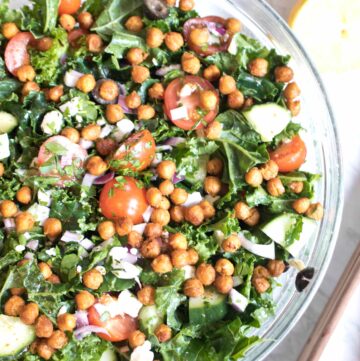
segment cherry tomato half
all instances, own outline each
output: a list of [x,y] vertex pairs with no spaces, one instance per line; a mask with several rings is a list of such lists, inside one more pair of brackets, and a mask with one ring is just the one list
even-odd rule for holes
[[110,161],[111,166],[114,170],[123,169],[130,169],[136,171],[141,171],[149,167],[151,163],[155,156],[156,146],[154,138],[148,130],[144,130],[130,136],[124,143],[123,142],[113,156],[111,163]]
[[134,224],[138,224],[143,222],[143,214],[148,206],[146,198],[146,190],[134,178],[125,176],[120,178],[118,177],[106,183],[101,192],[99,201],[99,205],[102,213],[106,218],[114,220],[124,217],[130,217]]
[[290,140],[292,141],[282,143],[279,147],[272,152],[270,152],[270,158],[276,162],[279,167],[279,172],[289,172],[297,170],[305,161],[307,153],[306,145],[300,137],[301,136],[296,135]]
[[81,5],[81,0],[62,0],[60,1],[59,10],[58,8],[59,15],[66,14],[72,14],[76,13],[79,9]]
[[[213,85],[203,78],[196,76],[186,76],[183,78],[178,78],[174,80],[167,86],[164,97],[164,109],[168,118],[178,127],[185,130],[198,129],[203,128],[204,124],[200,121],[201,117],[199,119],[200,97],[199,95],[201,90],[212,90],[217,94]],[[181,106],[186,106],[188,113],[188,119],[172,119],[171,111]],[[219,109],[216,109],[207,113],[202,119],[207,123],[209,123],[213,121],[217,115]],[[181,96],[181,91],[186,84],[196,87],[196,90],[191,93],[191,95],[185,96]]]
[[35,41],[33,35],[29,32],[20,32],[12,38],[8,43],[6,47],[4,56],[5,58],[5,63],[7,68],[9,72],[16,76],[18,68],[24,65],[30,64],[30,56],[27,49],[28,45]]
[[[216,16],[209,16],[202,18],[194,18],[187,21],[184,25],[184,30],[183,30],[185,38],[190,48],[198,54],[202,56],[208,56],[219,52],[226,51],[228,48],[232,38],[226,31],[226,21],[224,18]],[[210,33],[211,34],[218,38],[218,43],[206,46],[207,47],[200,47],[190,42],[190,32],[195,28],[208,28]]]

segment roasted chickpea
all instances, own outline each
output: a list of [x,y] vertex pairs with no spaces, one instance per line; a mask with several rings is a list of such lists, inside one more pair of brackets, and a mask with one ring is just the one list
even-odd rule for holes
[[54,274],[53,274],[46,280],[49,282],[53,284],[60,284],[61,282],[60,278],[58,278],[60,277]]
[[99,94],[101,98],[107,101],[112,101],[118,98],[119,94],[119,88],[116,82],[112,80],[106,80],[101,83],[101,84],[99,88]]
[[36,354],[37,351],[36,350],[39,345],[40,341],[39,339],[35,339],[35,341],[33,341],[29,347],[29,352],[32,354]]
[[49,89],[48,96],[49,100],[53,101],[54,102],[59,102],[64,93],[62,84],[58,86],[56,86]]
[[96,141],[95,147],[98,153],[104,157],[109,155],[114,151],[115,151],[118,146],[118,145],[114,139],[108,138],[104,139],[100,138]]
[[175,188],[173,192],[171,193],[170,197],[172,202],[176,205],[180,205],[184,203],[185,203],[188,198],[188,194],[185,189],[179,188]]
[[278,277],[282,274],[284,273],[286,266],[285,268],[285,263],[281,260],[269,260],[269,262],[267,264],[267,268],[270,273],[272,277]]
[[211,111],[215,110],[218,106],[218,98],[212,90],[205,90],[200,92],[200,105],[203,109],[207,111]]
[[242,109],[244,109],[244,110],[252,107],[254,103],[254,99],[250,97],[248,98],[246,98]]
[[250,217],[251,213],[250,212],[250,207],[244,202],[240,201],[236,203],[234,208],[235,212],[235,216],[240,220],[244,220],[243,221],[249,217]]
[[222,131],[222,124],[219,122],[215,120],[209,124],[205,130],[205,137],[211,140],[215,140],[219,138],[220,138]]
[[158,256],[151,262],[151,266],[154,272],[162,274],[165,273],[171,272],[173,268],[170,257],[167,255],[163,254]]
[[53,39],[49,37],[44,37],[37,40],[36,45],[37,50],[42,51],[40,52],[45,52],[52,48],[53,43]]
[[17,69],[16,75],[21,82],[25,82],[32,81],[35,79],[36,74],[34,68],[30,65],[23,65]]
[[142,30],[144,25],[142,20],[140,16],[132,16],[126,21],[125,25],[126,29],[132,32],[138,33],[139,32]]
[[46,340],[39,340],[38,344],[36,346],[36,353],[42,358],[46,360],[52,359],[51,358],[53,354],[54,354],[55,350],[47,344]]
[[5,38],[9,40],[9,39],[13,38],[16,34],[20,32],[20,31],[15,23],[11,22],[7,22],[2,25],[2,33]]
[[258,277],[260,278],[253,278],[252,280],[252,284],[257,292],[261,294],[262,293],[264,293],[270,288],[270,284],[268,280],[267,279],[263,277]]
[[156,209],[152,212],[151,217],[151,222],[161,224],[159,225],[163,226],[167,225],[170,221],[170,214],[167,210],[161,209]]
[[263,58],[256,58],[249,62],[248,69],[251,75],[258,77],[265,77],[268,72],[268,68],[269,64],[267,60]]
[[123,119],[124,117],[124,113],[122,107],[118,104],[110,104],[106,106],[106,110],[105,115],[107,120],[110,124],[114,124]]
[[175,268],[181,268],[187,265],[188,265],[188,253],[186,250],[182,249],[176,249],[171,252],[171,259],[172,263]]
[[106,172],[107,168],[107,164],[101,157],[97,156],[93,156],[89,158],[86,163],[86,169],[90,174],[95,176],[99,176]]
[[239,109],[243,107],[245,100],[245,98],[243,94],[240,90],[235,90],[235,91],[229,94],[227,102],[230,109]]
[[197,267],[196,272],[196,276],[198,280],[205,286],[209,286],[214,283],[216,275],[215,269],[212,265],[204,263],[202,263]]
[[205,200],[204,200],[199,203],[199,204],[202,209],[204,216],[205,219],[208,219],[214,217],[216,212],[214,207],[209,201]]
[[63,331],[59,330],[55,330],[52,335],[48,338],[47,343],[49,346],[55,349],[61,349],[68,343],[68,339],[66,335]]
[[179,8],[183,11],[187,12],[193,10],[195,6],[195,0],[180,0],[179,4]]
[[95,298],[90,292],[86,291],[80,291],[80,292],[76,294],[75,299],[76,304],[78,309],[81,310],[86,310],[92,306],[95,302]]
[[103,41],[99,35],[95,34],[90,34],[86,36],[86,42],[88,51],[94,53],[100,53],[103,49]]
[[76,316],[73,314],[67,313],[63,313],[57,317],[57,322],[58,328],[62,331],[67,331],[71,332],[75,329],[76,325]]
[[207,173],[214,176],[219,176],[222,174],[223,168],[223,161],[219,158],[214,158],[210,160],[209,161],[207,164]]
[[156,187],[152,187],[148,189],[146,193],[146,198],[149,204],[153,207],[158,208],[159,205],[162,199],[162,194],[159,189],[155,188]]
[[166,0],[166,4],[170,7],[172,7],[176,5],[176,0]]
[[301,110],[301,104],[300,100],[287,100],[286,103],[287,107],[290,111],[293,117],[295,117],[299,115]]
[[46,338],[50,337],[53,332],[53,325],[49,318],[48,318],[44,315],[40,315],[37,319],[35,324],[35,328],[36,336],[42,338]]
[[96,141],[100,136],[101,132],[101,128],[99,125],[95,124],[90,124],[86,126],[81,130],[81,137],[85,139],[86,140],[92,141]]
[[40,262],[38,265],[39,269],[45,280],[46,280],[52,275],[52,271],[50,267],[47,263],[43,262]]
[[15,221],[16,229],[17,233],[23,233],[31,230],[34,226],[35,222],[33,216],[28,212],[22,212],[16,216]]
[[87,30],[91,28],[94,22],[92,14],[88,12],[83,12],[78,15],[77,19],[81,28],[85,30]]
[[210,34],[209,30],[205,27],[203,28],[194,28],[194,29],[190,31],[189,38],[189,42],[194,45],[200,47],[206,46],[208,43],[210,38]]
[[161,251],[161,246],[159,241],[155,238],[151,239],[149,239],[143,242],[142,246],[141,247],[141,253],[144,258],[148,258],[152,259],[155,258],[160,255]]
[[204,184],[204,188],[205,192],[213,197],[219,194],[221,190],[221,187],[222,183],[220,179],[220,178],[212,176],[207,176],[205,179]]
[[267,268],[263,266],[259,265],[255,267],[253,273],[253,278],[262,278],[262,277],[267,279],[270,278],[270,274]]
[[156,100],[163,99],[165,90],[164,87],[161,83],[156,83],[151,87],[149,88],[148,93],[149,97]]
[[198,226],[202,224],[204,220],[204,213],[200,205],[195,205],[185,209],[185,220],[196,226]]
[[144,232],[145,236],[149,238],[153,238],[160,237],[162,234],[162,227],[160,224],[154,223],[148,223],[145,228]]
[[147,58],[148,54],[144,52],[141,48],[133,48],[129,50],[126,57],[128,61],[131,65],[138,65],[140,64]]
[[164,35],[162,31],[160,29],[156,28],[150,28],[147,30],[146,37],[146,41],[147,45],[151,48],[157,48],[161,46],[164,40]]
[[132,230],[133,224],[132,220],[128,217],[122,217],[124,218],[119,218],[115,223],[115,227],[116,231],[119,236],[125,236],[129,234]]
[[234,18],[228,18],[226,21],[226,29],[227,29],[229,33],[233,34],[237,33],[241,31],[241,23],[238,19]]
[[195,249],[191,248],[189,248],[188,251],[188,261],[189,265],[193,265],[197,264],[199,260],[199,256],[197,251]]
[[252,167],[245,175],[245,180],[247,184],[253,187],[258,187],[262,184],[263,180],[263,177],[261,171],[256,167]]
[[254,208],[250,208],[250,216],[245,219],[244,221],[247,225],[252,226],[254,226],[258,224],[260,219],[260,213],[257,208],[253,207]]
[[228,75],[223,75],[220,79],[219,84],[219,88],[220,92],[224,95],[228,95],[236,91],[237,90],[236,86],[236,82],[234,78],[232,76]]
[[300,194],[303,190],[304,186],[304,183],[300,181],[295,181],[297,182],[293,182],[289,184],[289,186],[290,190],[296,194]]
[[280,178],[278,177],[270,179],[267,183],[267,190],[269,194],[275,197],[277,197],[285,193],[285,189]]
[[203,295],[204,293],[204,289],[203,285],[199,280],[195,278],[191,278],[191,279],[186,280],[183,287],[183,291],[186,296],[191,297],[199,297]]
[[[170,201],[169,200],[169,199],[164,196],[163,196],[160,203],[158,207],[159,209],[168,211],[170,209],[171,205]],[[169,216],[170,218],[170,213]]]
[[116,232],[114,223],[111,221],[103,221],[98,225],[97,230],[101,239],[105,241],[113,237],[114,236]]
[[186,52],[182,55],[181,61],[182,67],[182,68],[185,72],[193,75],[197,74],[200,70],[201,66],[200,60],[197,57],[190,53]]
[[302,214],[306,213],[310,206],[310,201],[308,198],[304,197],[302,198],[300,198],[293,202],[292,207],[297,213]]
[[74,128],[72,128],[66,127],[68,128],[64,128],[61,132],[61,135],[65,136],[67,138],[72,142],[74,143],[78,143],[80,140],[80,135],[79,131]]
[[175,250],[186,250],[188,246],[187,240],[185,236],[181,233],[174,233],[176,234],[171,234],[169,238],[169,245]]
[[135,231],[131,231],[128,235],[128,245],[129,245],[134,248],[140,248],[143,241],[143,237],[142,236],[139,232]]
[[316,204],[311,204],[307,211],[305,212],[306,216],[317,221],[319,221],[323,218],[324,212],[323,206],[319,203],[314,203]]
[[156,113],[155,114],[155,110],[152,106],[148,105],[140,105],[137,112],[138,120],[149,120],[155,117]]
[[67,14],[64,14],[60,16],[59,21],[60,25],[68,32],[69,32],[74,29],[76,22],[75,18],[71,15]]
[[129,336],[128,341],[131,348],[133,349],[139,346],[141,346],[145,343],[146,337],[144,333],[139,330],[135,330],[137,331],[133,331]]
[[299,87],[296,82],[292,82],[287,85],[284,91],[284,96],[286,100],[293,100],[298,97],[300,96],[301,92]]
[[269,161],[261,166],[260,165],[260,170],[264,180],[269,181],[269,180],[277,177],[279,170],[279,168],[276,162],[272,160],[269,160]]
[[140,302],[144,305],[147,306],[154,305],[155,303],[155,296],[156,292],[154,287],[150,286],[145,286],[137,292],[137,297]]
[[16,198],[18,201],[19,202],[23,204],[29,204],[32,198],[32,192],[31,188],[27,186],[23,186],[18,190],[16,194]]
[[222,275],[228,276],[232,276],[234,274],[235,268],[234,270],[234,265],[227,259],[223,258],[221,259],[220,259],[216,262],[215,267],[216,272]]
[[215,65],[211,65],[205,69],[203,73],[204,78],[209,81],[211,82],[215,82],[216,81],[220,78],[221,74],[220,69]]
[[82,76],[81,76],[77,82],[76,84],[76,88],[81,91],[85,93],[89,93],[94,89],[96,85],[96,81],[93,75],[91,74],[86,74]]
[[125,101],[127,107],[131,109],[137,109],[141,104],[141,100],[140,96],[135,92],[137,91],[133,91],[133,92],[126,96]]
[[215,287],[219,293],[224,294],[228,294],[232,289],[234,284],[233,279],[231,276],[223,275],[217,275],[214,283]]
[[134,82],[140,84],[146,81],[150,76],[150,72],[148,68],[144,66],[136,65],[135,64],[132,69],[131,75]]
[[174,184],[170,181],[172,180],[167,179],[163,181],[162,181],[160,185],[159,184],[159,189],[161,193],[165,196],[167,196],[171,194],[174,190]]
[[19,315],[25,304],[25,301],[20,297],[16,295],[11,296],[6,302],[4,306],[4,313],[9,316],[13,316],[15,317],[19,316]]
[[158,326],[155,331],[155,335],[159,341],[160,342],[162,343],[167,341],[171,339],[172,335],[172,332],[170,327],[164,324],[162,324]]
[[238,236],[236,235],[231,235],[222,242],[222,249],[226,252],[233,253],[237,251],[241,246],[241,242]]
[[279,66],[274,69],[275,80],[277,82],[287,83],[291,81],[293,81],[292,80],[294,76],[293,70],[290,67],[286,66]]
[[[1,177],[3,176],[5,172],[5,168],[3,163],[1,161],[0,163],[0,177]],[[0,214],[1,212],[1,205],[0,207]]]
[[10,288],[10,292],[12,296],[13,295],[19,296],[25,293],[26,293],[26,289],[24,288],[20,288],[14,287],[16,288]]
[[170,214],[171,220],[175,222],[176,223],[180,223],[184,221],[184,208],[180,206],[175,206],[170,209]]
[[32,81],[25,82],[22,88],[21,93],[23,96],[27,96],[30,92],[35,91],[33,92],[38,92],[40,91],[40,87],[39,86],[36,82]]
[[165,44],[169,50],[175,52],[181,49],[184,44],[184,40],[182,34],[175,32],[170,32],[165,35]]
[[19,315],[22,322],[28,325],[30,325],[34,324],[39,314],[39,309],[38,305],[32,302],[23,306],[20,311]]
[[100,287],[104,280],[102,274],[96,269],[91,269],[83,274],[82,279],[83,284],[88,288],[95,290],[96,290]]
[[164,160],[166,161],[162,161],[157,167],[157,172],[160,178],[165,179],[172,179],[175,174],[176,170],[176,165],[173,161],[169,160]]

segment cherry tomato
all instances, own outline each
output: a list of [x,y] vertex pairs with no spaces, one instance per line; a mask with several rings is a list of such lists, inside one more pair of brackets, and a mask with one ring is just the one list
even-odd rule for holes
[[[203,78],[196,76],[186,76],[183,78],[178,78],[174,80],[167,86],[164,97],[165,106],[164,107],[167,117],[178,127],[185,130],[199,129],[204,127],[204,125],[201,121],[201,118],[198,111],[200,106],[200,99],[199,94],[201,90],[215,90],[212,84]],[[178,108],[181,106],[185,106],[188,111],[188,119],[172,119],[171,110]],[[209,123],[213,121],[217,115],[219,109],[216,109],[207,113],[202,119],[207,123]],[[196,90],[187,96],[181,96],[181,90],[185,84],[190,84],[191,86],[195,86]]]
[[297,170],[305,161],[307,153],[306,145],[300,137],[301,136],[295,135],[291,141],[282,143],[279,147],[272,152],[270,152],[270,158],[276,162],[279,167],[279,172],[289,172]]
[[99,201],[99,205],[102,213],[106,218],[114,220],[124,217],[130,217],[134,224],[143,223],[143,214],[148,207],[148,203],[146,199],[146,190],[134,178],[125,176],[120,178],[118,177],[106,183],[101,192]]
[[81,37],[89,33],[85,30],[81,29],[77,29],[70,31],[68,34],[68,40],[70,44],[73,48],[76,48],[80,46],[79,41]]
[[6,47],[4,56],[5,58],[5,63],[7,68],[10,73],[16,76],[18,68],[24,65],[30,64],[30,56],[27,49],[28,45],[35,41],[33,35],[29,32],[20,32],[12,38],[8,43]]
[[151,163],[155,156],[156,145],[154,139],[151,134],[148,130],[144,130],[129,137],[118,149],[113,156],[111,163],[110,161],[111,166],[114,170],[123,169],[130,169],[136,171],[141,171],[149,167]]
[[[190,48],[198,54],[202,56],[208,56],[220,52],[226,51],[230,44],[232,37],[226,31],[226,26],[225,28],[226,21],[224,18],[216,16],[209,16],[202,18],[194,18],[187,21],[184,25],[184,30],[183,30],[185,38]],[[195,28],[209,28],[210,34],[214,35],[219,39],[219,43],[206,46],[207,47],[200,47],[190,42],[190,32]]]
[[60,1],[59,10],[58,8],[59,15],[66,14],[72,14],[76,13],[79,9],[81,5],[81,0],[62,0]]

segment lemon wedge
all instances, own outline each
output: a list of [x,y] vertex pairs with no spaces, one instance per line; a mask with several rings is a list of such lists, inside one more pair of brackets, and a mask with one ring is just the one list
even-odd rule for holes
[[334,72],[338,73],[360,69],[360,0],[299,0],[290,14],[289,23],[291,27],[304,45],[310,56],[316,63],[320,71],[325,72]]

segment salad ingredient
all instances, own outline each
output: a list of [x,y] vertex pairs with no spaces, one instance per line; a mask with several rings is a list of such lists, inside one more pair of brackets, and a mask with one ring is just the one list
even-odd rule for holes
[[115,361],[117,360],[117,356],[115,351],[111,348],[108,348],[101,356],[100,361]]
[[239,292],[237,290],[233,289],[232,289],[229,294],[229,302],[233,308],[239,312],[245,312],[246,309],[249,303],[249,300]]
[[18,33],[20,32],[20,31],[15,23],[11,22],[7,22],[2,25],[2,33],[5,38],[10,40],[12,38]]
[[147,333],[152,333],[162,324],[163,320],[163,316],[161,312],[159,311],[155,305],[146,305],[146,306],[142,308],[139,314],[139,318],[140,328],[143,330],[149,332]]
[[77,19],[81,28],[85,30],[89,30],[92,26],[94,22],[94,20],[92,15],[90,12],[84,11],[85,12],[81,12],[77,17]]
[[309,284],[312,279],[313,279],[315,271],[314,268],[310,267],[306,267],[308,268],[305,268],[299,272],[298,273],[296,277],[296,282],[295,282],[297,290],[300,292],[302,292]]
[[81,4],[81,1],[79,0],[60,0],[59,8],[58,11],[60,15],[67,14],[72,14],[76,13],[79,9]]
[[5,111],[0,111],[0,132],[1,134],[5,133],[9,133],[18,126],[18,122],[17,118],[10,113],[4,112]]
[[165,0],[144,0],[145,10],[146,15],[151,19],[163,19],[168,17],[169,13],[169,9]]

